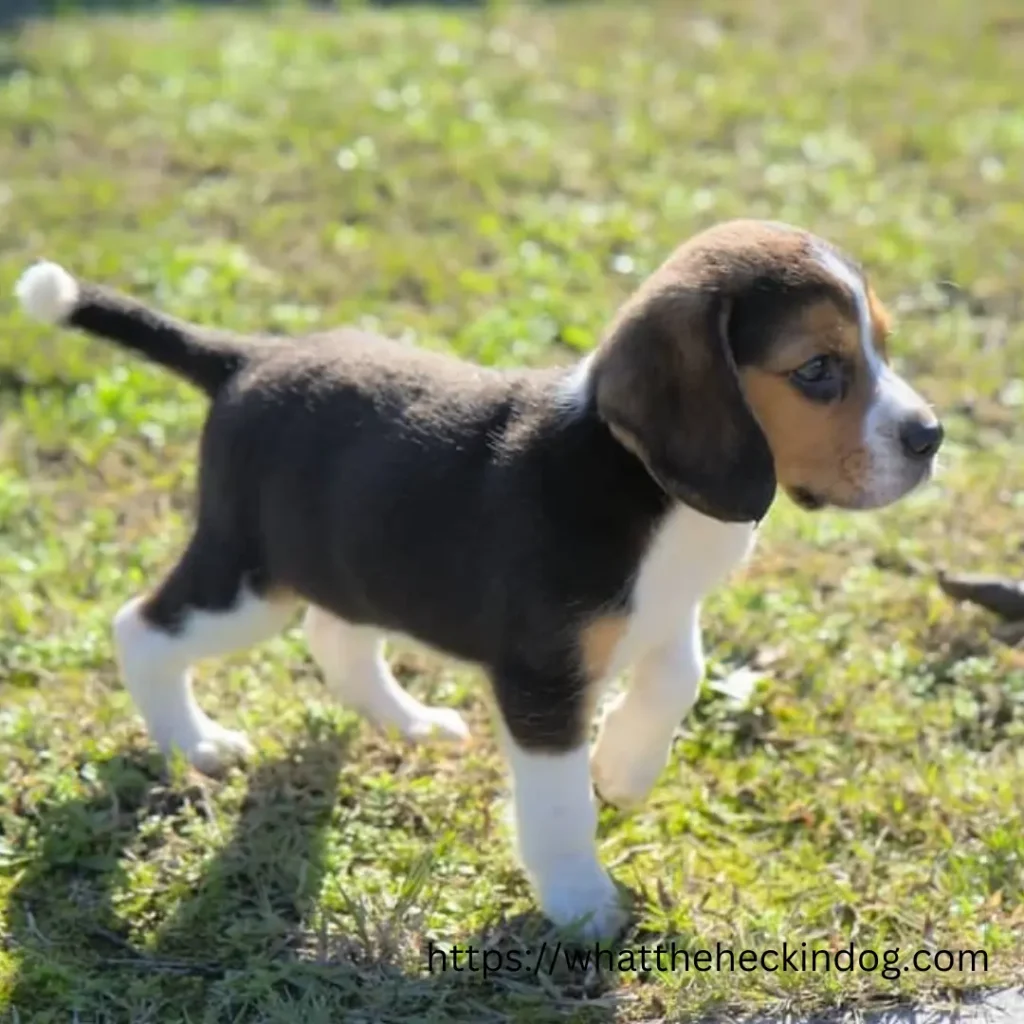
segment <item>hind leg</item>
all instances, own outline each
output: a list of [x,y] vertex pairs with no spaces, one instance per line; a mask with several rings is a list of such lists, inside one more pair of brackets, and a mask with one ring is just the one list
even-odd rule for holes
[[311,606],[306,614],[305,627],[310,651],[321,671],[328,689],[343,704],[359,712],[379,727],[394,730],[407,739],[415,741],[431,737],[463,741],[469,738],[469,732],[460,714],[453,709],[427,706],[406,692],[394,677],[383,655],[383,643],[379,632],[372,628],[353,625],[316,606]]
[[252,751],[243,733],[226,729],[208,717],[198,705],[193,694],[190,667],[200,660],[244,650],[282,631],[295,607],[293,598],[269,594],[251,586],[242,561],[231,558],[229,548],[197,535],[174,571],[152,596],[135,598],[123,606],[114,619],[114,634],[122,676],[154,742],[166,753],[178,748],[196,769],[214,775]]

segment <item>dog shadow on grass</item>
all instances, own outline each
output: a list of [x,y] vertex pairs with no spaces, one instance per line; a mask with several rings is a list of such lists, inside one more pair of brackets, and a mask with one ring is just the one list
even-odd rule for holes
[[[90,795],[40,809],[36,827],[38,846],[11,893],[2,941],[18,965],[7,1003],[13,1022],[186,1020],[320,1023],[342,1019],[382,1024],[413,1019],[448,1021],[471,1019],[477,1024],[511,1020],[521,1009],[536,1024],[575,1018],[594,1023],[615,1020],[615,980],[594,970],[574,969],[556,956],[550,928],[538,913],[501,921],[482,934],[460,937],[460,948],[476,950],[476,960],[454,958],[450,945],[434,956],[419,927],[421,899],[430,897],[430,838],[421,861],[386,904],[352,902],[345,913],[325,922],[319,909],[346,737],[331,731],[324,737],[310,738],[251,769],[232,833],[192,879],[176,868],[175,843],[191,844],[189,824],[213,814],[201,782],[169,783],[156,755],[124,754],[95,766]],[[164,921],[153,921],[157,892],[161,906],[172,902],[171,886],[182,890],[176,908]],[[144,920],[151,937],[143,947],[130,926]],[[134,862],[153,866],[154,874],[136,871],[131,885],[127,868]]]
[[[158,756],[120,755],[96,766],[90,795],[42,809],[37,823],[38,849],[12,890],[2,939],[19,966],[7,999],[13,1021],[150,1019],[138,1014],[145,1001],[205,1007],[222,980],[257,966],[286,961],[317,898],[324,871],[324,851],[345,745],[343,737],[335,734],[299,745],[251,770],[236,826],[229,840],[205,863],[199,879],[174,878],[174,844],[195,818],[213,815],[202,783],[167,784]],[[128,921],[152,914],[143,886],[129,886],[125,865],[134,859],[162,864],[162,876],[148,882],[165,897],[168,884],[182,887],[182,896],[172,917],[158,926],[156,941],[142,950],[134,943]]]
[[123,856],[136,840],[159,788],[151,760],[119,756],[91,767],[89,796],[50,804],[47,799],[14,807],[15,815],[33,820],[37,846],[10,893],[2,932],[4,949],[19,964],[7,998],[12,1020],[35,1020],[54,1008],[40,1001],[59,999],[61,991],[85,1000],[92,985],[90,965],[81,953],[121,931],[112,898],[124,878]]

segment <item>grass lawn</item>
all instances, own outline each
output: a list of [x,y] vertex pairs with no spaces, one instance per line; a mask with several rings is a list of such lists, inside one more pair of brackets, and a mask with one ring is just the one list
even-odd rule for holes
[[[371,1022],[675,1020],[771,1007],[867,1006],[1013,982],[1024,974],[1024,655],[991,639],[989,618],[941,595],[934,568],[1019,572],[1024,541],[1024,19],[1010,0],[711,2],[439,13],[425,8],[329,13],[218,10],[33,22],[0,42],[0,1001],[0,1017],[15,1022]],[[468,752],[395,743],[328,701],[297,632],[201,673],[203,705],[258,743],[258,761],[218,783],[162,763],[149,747],[112,664],[109,623],[116,608],[171,564],[188,529],[201,398],[166,375],[94,342],[26,322],[9,296],[20,270],[41,254],[199,320],[282,331],[352,321],[497,365],[569,360],[589,348],[619,301],[685,235],[729,215],[761,215],[805,224],[861,256],[898,320],[894,358],[943,412],[949,436],[941,478],[896,508],[869,515],[803,514],[780,498],[754,562],[706,607],[709,683],[648,806],[631,816],[602,811],[601,855],[636,896],[636,922],[623,947],[675,941],[677,948],[835,947],[985,949],[989,971],[816,973],[787,971],[481,972],[427,971],[427,942],[536,949],[545,936],[506,840],[504,782],[475,673],[412,647],[394,652],[411,691],[463,709],[477,737]],[[747,706],[715,688],[737,670],[761,674]]]

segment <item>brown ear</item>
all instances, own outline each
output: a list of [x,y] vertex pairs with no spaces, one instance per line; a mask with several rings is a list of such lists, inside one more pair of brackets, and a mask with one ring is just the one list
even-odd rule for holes
[[729,302],[713,292],[678,286],[644,297],[627,308],[598,351],[593,369],[598,412],[618,439],[642,460],[651,474],[668,493],[701,512],[722,521],[760,521],[773,501],[776,485],[773,458],[767,442],[742,394],[728,336]]

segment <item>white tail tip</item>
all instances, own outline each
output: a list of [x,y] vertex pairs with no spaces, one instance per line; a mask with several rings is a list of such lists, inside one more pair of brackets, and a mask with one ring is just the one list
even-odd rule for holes
[[17,283],[15,293],[26,313],[36,319],[50,323],[58,323],[66,319],[75,308],[79,297],[79,287],[74,277],[59,265],[51,262],[39,262],[25,271]]

